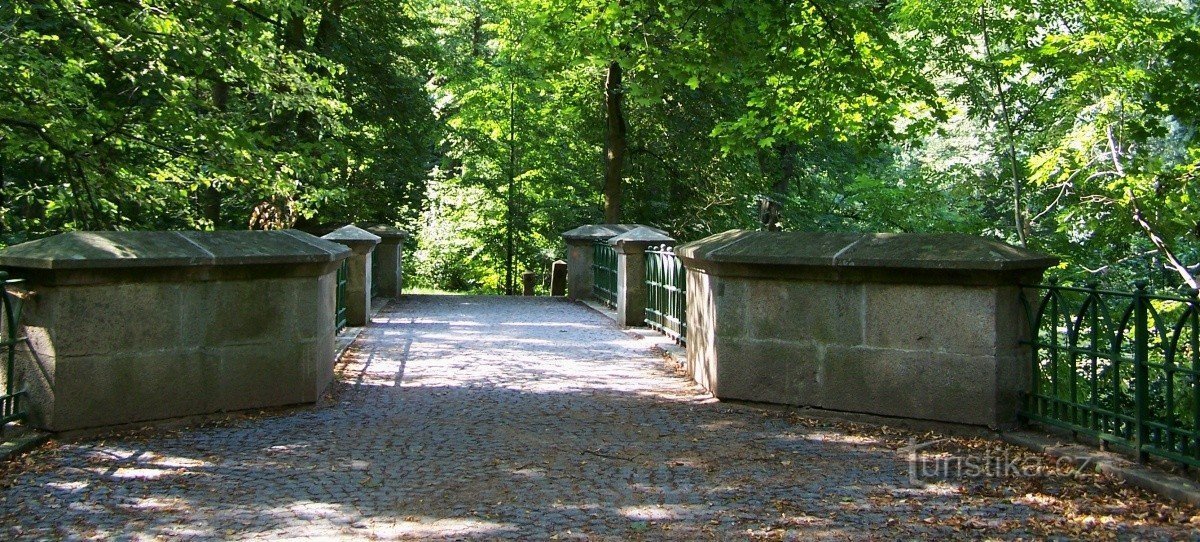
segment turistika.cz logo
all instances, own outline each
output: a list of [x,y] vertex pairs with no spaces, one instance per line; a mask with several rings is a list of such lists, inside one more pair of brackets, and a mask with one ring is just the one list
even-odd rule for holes
[[899,450],[907,455],[909,482],[915,484],[941,481],[986,478],[1021,477],[1043,476],[1049,471],[1061,472],[1065,470],[1077,474],[1090,467],[1091,459],[1065,456],[1056,458],[1030,454],[1016,455],[1002,448],[987,448],[981,453],[952,453],[937,450],[938,446],[951,440],[945,439],[922,442],[910,438],[909,445]]

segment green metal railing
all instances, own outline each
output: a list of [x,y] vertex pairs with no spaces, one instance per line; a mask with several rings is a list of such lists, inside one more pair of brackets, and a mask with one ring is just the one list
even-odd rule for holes
[[347,259],[342,261],[338,269],[336,276],[336,291],[335,328],[338,333],[347,326],[347,290],[349,266],[349,260]]
[[645,323],[651,328],[659,331],[681,344],[686,344],[686,277],[685,268],[670,246],[649,247],[646,253],[646,316]]
[[617,277],[617,257],[614,247],[603,241],[595,241],[594,246],[593,269],[594,273],[593,294],[598,300],[610,307],[616,307]]
[[16,345],[26,342],[25,338],[19,335],[19,325],[21,309],[19,300],[8,294],[6,286],[21,281],[9,280],[6,272],[0,272],[0,345],[4,361],[2,394],[0,394],[0,425],[24,419],[26,415],[24,400],[27,394],[26,388],[17,386],[16,361]]
[[1150,454],[1194,467],[1200,466],[1200,303],[1195,292],[1186,297],[1153,295],[1140,283],[1134,292],[1101,291],[1093,285],[1081,288],[1051,284],[1025,288],[1022,298],[1030,314],[1032,362],[1032,389],[1025,399],[1021,417],[1098,438],[1102,443],[1129,448],[1143,462]]

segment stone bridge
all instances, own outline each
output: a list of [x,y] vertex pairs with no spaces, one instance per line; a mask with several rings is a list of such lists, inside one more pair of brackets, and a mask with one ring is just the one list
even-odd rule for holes
[[[1181,539],[1196,537],[1196,510],[1164,501],[1089,472],[1076,472],[1042,456],[969,435],[955,437],[832,418],[809,411],[720,402],[707,395],[663,358],[653,339],[619,329],[611,320],[581,304],[542,298],[412,296],[387,306],[340,359],[334,389],[317,406],[257,413],[221,421],[48,445],[7,466],[0,478],[0,536],[6,539],[597,539],[723,539],[1032,538],[1112,535],[1121,538]],[[1020,471],[973,473],[953,469],[964,458],[999,460],[1026,467]],[[916,453],[913,444],[947,438]]]

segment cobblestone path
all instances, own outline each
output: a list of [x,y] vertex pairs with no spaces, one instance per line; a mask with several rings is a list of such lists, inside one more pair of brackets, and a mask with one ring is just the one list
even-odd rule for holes
[[553,300],[456,297],[411,297],[381,313],[339,366],[340,382],[327,405],[168,432],[121,435],[100,441],[48,445],[13,464],[0,477],[0,539],[46,538],[141,539],[392,539],[822,539],[1115,537],[1183,540],[1197,537],[1195,513],[1094,476],[1049,467],[1037,477],[911,483],[904,446],[910,438],[935,436],[804,418],[793,412],[723,404],[708,398],[651,352],[645,340],[618,330],[604,317],[582,306]]

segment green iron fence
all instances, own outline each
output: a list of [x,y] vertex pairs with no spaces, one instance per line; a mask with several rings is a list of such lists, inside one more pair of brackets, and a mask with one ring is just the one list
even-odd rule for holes
[[651,328],[659,331],[681,344],[686,344],[686,279],[685,268],[670,246],[664,245],[650,248],[646,251],[646,316],[645,323]]
[[349,266],[349,260],[347,259],[342,261],[338,269],[336,276],[336,293],[335,326],[337,332],[339,332],[347,326],[347,289]]
[[617,277],[617,256],[614,247],[603,241],[595,241],[594,246],[593,269],[594,273],[593,294],[598,300],[610,307],[616,307]]
[[1022,418],[1094,437],[1105,443],[1130,448],[1141,461],[1152,455],[1195,467],[1200,466],[1200,303],[1194,290],[1187,298],[1150,294],[1142,283],[1132,292],[1102,291],[1091,285],[1081,288],[1051,284],[1025,288],[1022,298],[1030,312],[1032,364],[1033,386],[1023,405]]
[[26,414],[24,402],[27,392],[24,388],[17,385],[16,362],[16,346],[26,341],[19,335],[20,307],[19,301],[8,293],[6,286],[21,281],[9,280],[6,272],[0,272],[0,347],[3,351],[4,366],[3,371],[3,387],[0,396],[0,425],[24,419]]

